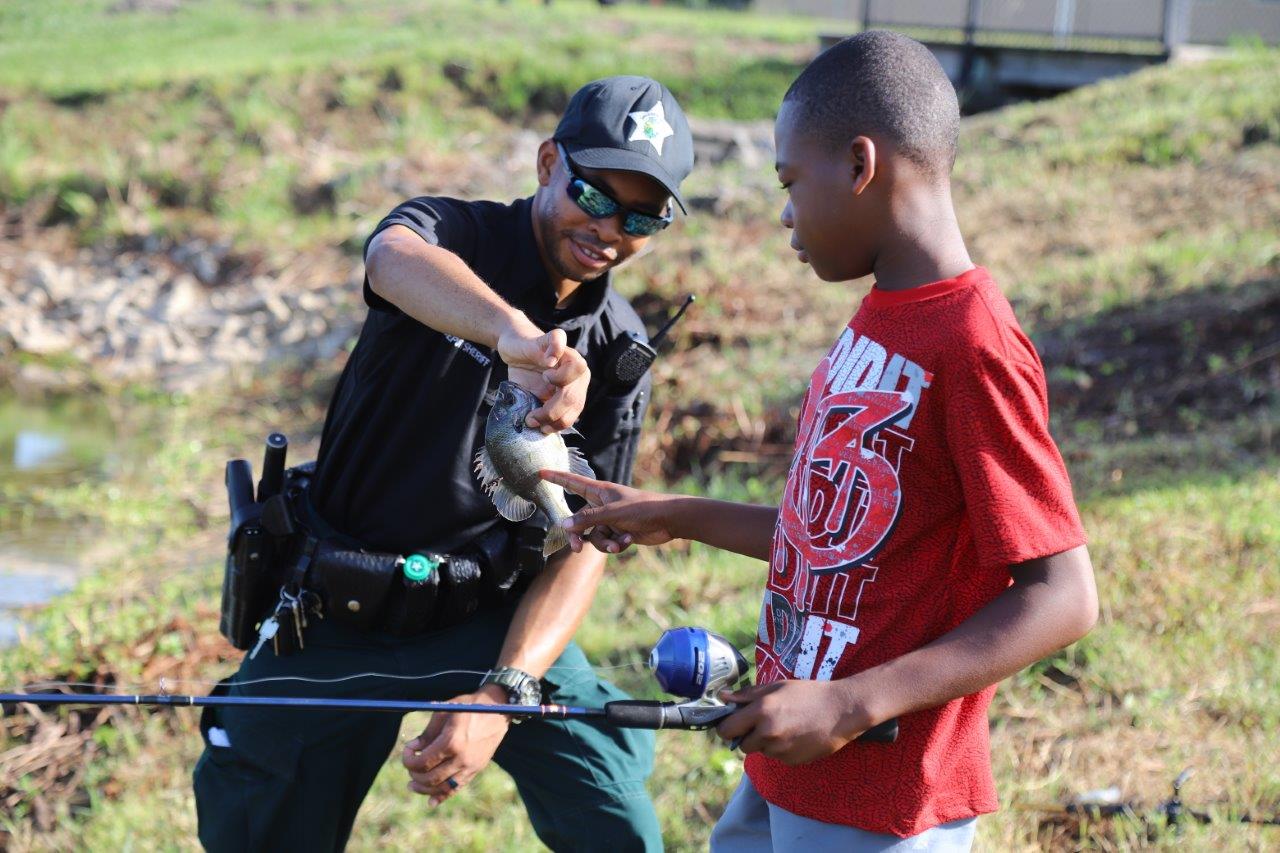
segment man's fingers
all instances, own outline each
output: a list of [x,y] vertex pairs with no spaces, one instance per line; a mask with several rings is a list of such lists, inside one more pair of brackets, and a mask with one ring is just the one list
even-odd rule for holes
[[545,335],[537,338],[520,338],[513,340],[500,341],[500,356],[512,369],[533,370],[540,372],[556,365],[560,357],[548,355],[548,348]]
[[448,758],[445,746],[436,742],[425,749],[414,749],[410,746],[406,746],[402,755],[402,763],[411,773],[424,773],[430,771]]
[[[432,806],[438,805],[460,791],[465,783],[471,777],[467,777],[463,768],[459,765],[446,774],[439,777],[439,782],[427,781],[423,776],[417,776],[411,779],[408,785],[410,791],[429,797]],[[450,778],[454,781],[453,785],[449,784]]]
[[555,386],[568,386],[590,372],[585,361],[576,351],[568,350],[571,355],[561,359],[555,366],[542,372],[543,379]]
[[448,719],[442,714],[435,714],[423,733],[406,744],[402,756],[402,763],[412,773],[419,773],[428,771],[445,759],[448,743],[440,735]]
[[563,330],[556,328],[535,340],[542,356],[542,364],[546,367],[551,367],[557,364],[563,357],[567,348],[567,335]]
[[508,371],[508,378],[512,381],[534,394],[540,400],[547,400],[559,390],[545,379],[542,371],[511,367]]
[[447,780],[452,778],[459,783],[464,775],[465,767],[461,759],[455,757],[438,765],[427,772],[411,774],[413,781],[429,789],[450,789]]
[[558,390],[540,408],[531,411],[526,421],[530,426],[539,426],[544,433],[558,432],[570,427],[576,420],[581,408],[562,392]]

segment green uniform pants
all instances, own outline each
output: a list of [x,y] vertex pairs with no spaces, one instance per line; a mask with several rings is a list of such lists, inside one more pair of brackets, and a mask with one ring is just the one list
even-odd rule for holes
[[[201,842],[210,851],[341,850],[349,837],[359,806],[398,738],[402,715],[382,712],[339,712],[258,708],[207,708],[201,722],[207,745],[193,773]],[[552,850],[652,851],[662,849],[660,829],[645,783],[653,765],[654,733],[616,728],[597,721],[532,719],[510,727],[494,761],[512,776],[537,835]],[[427,679],[353,678],[325,683],[291,680],[246,684],[249,680],[287,676],[326,680],[370,671],[408,676],[453,670],[489,670],[496,662],[513,610],[484,612],[456,627],[410,639],[344,629],[328,620],[311,620],[303,652],[278,659],[267,644],[252,661],[246,655],[228,693],[235,695],[317,696],[385,699],[446,700],[478,689],[480,675],[455,673]],[[544,678],[545,702],[594,707],[626,696],[618,688],[597,678],[579,647],[571,643]],[[231,745],[209,745],[209,728],[222,728]]]

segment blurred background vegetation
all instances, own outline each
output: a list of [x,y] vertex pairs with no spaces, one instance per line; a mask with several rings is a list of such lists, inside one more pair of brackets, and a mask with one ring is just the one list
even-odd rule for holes
[[[693,117],[704,141],[688,191],[695,209],[617,278],[652,327],[688,292],[700,298],[655,366],[656,391],[637,471],[643,485],[774,502],[789,453],[797,402],[813,364],[852,313],[867,284],[823,285],[795,261],[776,219],[783,200],[772,173],[769,122],[788,83],[816,50],[818,33],[851,24],[737,11],[587,3],[351,0],[11,0],[0,7],[0,378],[0,557],[8,605],[59,597],[21,611],[0,664],[4,689],[54,678],[151,693],[162,676],[172,691],[199,692],[232,669],[237,656],[217,635],[218,588],[227,511],[220,475],[228,457],[254,456],[270,429],[289,432],[295,461],[314,455],[325,404],[361,317],[359,250],[372,225],[401,199],[422,193],[507,199],[533,191],[533,151],[577,86],[606,73],[644,73],[663,79]],[[1046,360],[1058,437],[1084,512],[1103,602],[1102,622],[1089,638],[1003,684],[991,713],[994,762],[1005,808],[980,822],[978,849],[1261,849],[1280,842],[1275,831],[1216,822],[1173,839],[1132,820],[1077,823],[1031,807],[1107,786],[1155,806],[1184,766],[1197,769],[1183,796],[1218,815],[1280,812],[1280,654],[1280,512],[1280,234],[1280,51],[1242,44],[1196,65],[1168,66],[966,119],[955,177],[958,211],[975,259],[993,269]],[[195,715],[179,711],[40,714],[8,707],[0,721],[0,849],[170,849],[195,847],[189,773],[200,748]],[[657,695],[641,663],[662,628],[700,623],[751,646],[763,566],[689,545],[618,560],[578,641],[627,690]],[[393,760],[363,808],[351,849],[531,849],[537,846],[509,781],[496,770],[438,811],[409,794]],[[738,778],[741,759],[707,736],[663,734],[652,788],[671,850],[699,849]],[[142,327],[164,328],[203,310],[222,328],[234,312],[246,347],[223,360],[216,327],[150,350]],[[148,371],[166,357],[183,369]]]

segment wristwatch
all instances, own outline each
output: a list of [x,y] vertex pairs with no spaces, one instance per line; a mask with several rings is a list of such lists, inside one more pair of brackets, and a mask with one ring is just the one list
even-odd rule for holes
[[[485,676],[481,684],[482,687],[489,684],[497,684],[506,690],[509,705],[539,705],[541,701],[541,689],[538,679],[528,673],[513,667],[503,666],[492,670]],[[516,717],[512,722],[520,722],[522,718]]]

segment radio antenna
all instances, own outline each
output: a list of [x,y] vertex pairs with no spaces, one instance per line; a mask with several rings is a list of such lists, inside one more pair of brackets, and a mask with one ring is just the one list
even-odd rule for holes
[[651,347],[656,348],[671,328],[683,315],[690,305],[696,301],[696,297],[692,294],[689,294],[684,302],[678,310],[649,341]]

